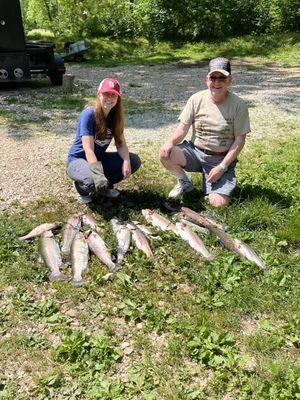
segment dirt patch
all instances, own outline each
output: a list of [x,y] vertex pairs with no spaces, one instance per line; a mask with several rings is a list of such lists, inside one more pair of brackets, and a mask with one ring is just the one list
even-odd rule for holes
[[[41,85],[32,81],[30,84],[0,91],[1,118],[0,134],[1,139],[0,156],[0,164],[2,172],[0,187],[0,210],[8,209],[13,202],[24,204],[36,199],[50,195],[62,199],[73,198],[74,194],[71,181],[65,176],[65,163],[68,150],[75,133],[77,120],[80,111],[52,108],[56,100],[66,95],[61,87],[53,87],[47,83]],[[67,72],[75,75],[76,93],[88,97],[94,96],[99,82],[106,76],[112,76],[120,80],[124,97],[138,102],[149,101],[153,104],[163,104],[165,108],[154,110],[137,112],[126,116],[126,135],[131,151],[140,152],[144,147],[157,149],[176,127],[178,114],[187,100],[194,92],[205,88],[204,81],[208,66],[196,62],[187,68],[177,64],[150,66],[127,66],[111,68],[90,67],[84,64],[67,67]],[[248,139],[251,146],[251,140],[276,134],[278,124],[289,121],[294,126],[299,123],[299,116],[297,99],[300,75],[296,70],[281,68],[275,65],[258,65],[259,69],[254,70],[252,65],[234,61],[233,66],[234,80],[232,90],[243,98],[249,103],[252,132]]]

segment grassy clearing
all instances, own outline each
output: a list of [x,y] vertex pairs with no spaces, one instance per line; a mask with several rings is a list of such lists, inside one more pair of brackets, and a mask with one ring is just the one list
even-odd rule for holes
[[[38,250],[37,239],[26,243],[18,241],[17,237],[39,223],[54,220],[65,220],[72,212],[86,209],[72,201],[65,203],[49,197],[25,207],[20,206],[0,216],[1,320],[0,358],[2,362],[0,381],[0,399],[54,398],[87,399],[225,399],[298,399],[300,394],[299,366],[300,329],[299,301],[300,283],[299,277],[300,217],[298,183],[300,178],[298,163],[299,138],[295,135],[283,140],[273,139],[264,147],[261,140],[246,151],[237,167],[241,185],[236,191],[231,207],[213,212],[216,219],[227,224],[232,235],[247,242],[259,252],[269,269],[264,273],[247,261],[243,261],[220,246],[214,237],[205,237],[206,244],[215,252],[216,258],[211,262],[203,261],[182,241],[172,233],[158,232],[160,240],[150,242],[156,257],[150,261],[139,251],[135,250],[126,255],[124,268],[106,283],[100,279],[106,272],[105,267],[92,256],[87,276],[88,286],[75,288],[68,283],[49,283],[47,269],[35,262]],[[121,200],[101,204],[92,211],[105,229],[104,238],[114,253],[117,245],[109,227],[109,219],[116,214],[121,220],[134,219],[143,220],[140,210],[147,207],[159,210],[172,182],[152,154],[145,150],[142,156],[144,164],[140,171],[124,184]],[[208,208],[199,192],[184,200],[184,204],[196,210]]]
[[234,38],[230,38],[215,42],[206,41],[194,43],[178,42],[158,42],[154,44],[149,43],[146,39],[129,39],[117,40],[109,38],[103,38],[86,40],[91,52],[86,54],[89,62],[95,65],[109,66],[122,65],[127,63],[140,64],[152,64],[179,61],[184,59],[187,60],[206,60],[217,56],[221,54],[231,59],[235,58],[259,61],[264,63],[269,62],[275,62],[283,66],[297,66],[299,55],[299,33],[286,33],[288,34],[249,36]]

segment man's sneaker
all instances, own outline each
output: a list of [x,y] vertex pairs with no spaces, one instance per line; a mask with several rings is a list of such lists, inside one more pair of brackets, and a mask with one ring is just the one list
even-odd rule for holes
[[188,180],[183,180],[179,179],[178,183],[175,186],[170,192],[168,196],[168,198],[173,199],[178,199],[185,193],[187,193],[192,191],[195,189],[192,183]]
[[102,191],[101,195],[108,198],[116,198],[120,195],[120,191],[116,189],[110,188],[112,189],[106,189],[103,193]]
[[87,195],[82,195],[77,192],[76,194],[77,200],[80,202],[78,203],[84,204],[88,204],[92,202],[92,200],[91,196]]

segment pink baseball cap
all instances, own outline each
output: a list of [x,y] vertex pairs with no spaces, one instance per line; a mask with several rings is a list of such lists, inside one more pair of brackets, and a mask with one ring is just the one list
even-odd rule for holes
[[104,78],[100,83],[97,92],[98,94],[108,92],[113,93],[119,96],[121,96],[121,92],[119,82],[116,80],[112,78]]

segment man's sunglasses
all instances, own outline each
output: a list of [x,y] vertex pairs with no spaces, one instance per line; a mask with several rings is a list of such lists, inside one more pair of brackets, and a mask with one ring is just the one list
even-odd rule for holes
[[209,76],[209,80],[213,82],[219,81],[220,82],[225,82],[227,79],[227,77],[223,77]]

